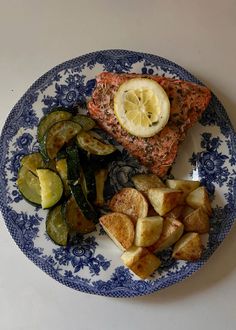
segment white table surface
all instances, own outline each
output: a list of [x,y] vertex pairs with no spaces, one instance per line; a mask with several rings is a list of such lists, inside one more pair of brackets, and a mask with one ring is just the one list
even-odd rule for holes
[[[148,52],[165,57],[183,66],[210,87],[223,103],[235,128],[236,126],[236,41],[236,0],[215,1],[191,0],[140,1],[136,0],[70,1],[0,0],[0,129],[3,125],[9,112],[31,83],[55,65],[77,56],[96,50],[116,48]],[[75,291],[58,283],[39,269],[23,255],[10,236],[1,215],[0,222],[0,330],[94,329],[151,329],[231,330],[236,329],[236,226],[204,267],[190,278],[169,288],[148,296],[129,299],[118,299],[95,296]]]

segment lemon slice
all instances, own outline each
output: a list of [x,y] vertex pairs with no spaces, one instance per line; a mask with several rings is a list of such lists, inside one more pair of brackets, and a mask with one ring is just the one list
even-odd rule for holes
[[170,104],[168,96],[162,87],[156,81],[146,78],[134,78],[123,83],[119,88],[114,98],[114,111],[117,118],[122,127],[127,130],[130,134],[141,137],[150,137],[156,134],[163,129],[169,120],[170,112]]

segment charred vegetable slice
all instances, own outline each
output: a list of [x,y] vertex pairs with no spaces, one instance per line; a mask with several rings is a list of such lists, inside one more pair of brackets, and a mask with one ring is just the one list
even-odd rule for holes
[[63,158],[56,161],[56,169],[60,176],[62,180],[64,188],[64,192],[67,197],[70,193],[70,189],[68,184],[67,169],[67,159],[65,158]]
[[66,148],[67,158],[67,172],[68,180],[73,182],[79,180],[80,178],[81,167],[79,155],[78,151],[78,147],[75,145],[76,146],[71,146]]
[[79,150],[79,154],[81,165],[81,181],[82,187],[86,197],[90,202],[94,202],[96,195],[96,189],[95,172],[94,167],[95,169],[97,165],[95,162],[92,167],[92,165],[90,161],[90,156],[92,156],[85,151],[86,150],[80,149]]
[[108,144],[106,144],[89,133],[90,132],[81,131],[77,136],[77,140],[79,147],[83,149],[92,154],[99,155],[107,155],[112,153],[117,149],[113,146]]
[[53,171],[57,171],[56,167],[56,163],[55,159],[49,160],[51,159],[45,161],[45,168],[51,169]]
[[32,153],[25,156],[21,159],[21,165],[25,167],[25,169],[27,169],[36,175],[36,170],[37,168],[41,168],[45,166],[45,164],[43,160],[43,158],[41,154],[37,152],[33,153]]
[[47,217],[46,224],[46,231],[49,236],[55,243],[59,245],[65,246],[67,245],[68,237],[69,232],[68,227],[62,214],[62,207],[61,205],[57,205],[57,206],[50,210]]
[[80,183],[76,183],[74,184],[70,184],[70,188],[73,195],[81,211],[85,218],[89,219],[96,223],[97,221],[97,214],[93,207],[86,198],[86,197],[83,191],[82,187]]
[[95,193],[96,187],[94,170],[90,165],[88,157],[87,152],[83,150],[79,150],[77,146],[71,146],[66,148],[67,155],[68,181],[73,182],[79,181],[82,187],[82,189],[86,199],[91,202],[93,202],[95,198]]
[[57,122],[64,120],[69,120],[72,116],[71,112],[68,111],[63,108],[57,108],[51,112],[43,117],[39,123],[37,135],[38,141],[40,142],[43,138],[45,134],[49,127],[50,127]]
[[62,181],[59,175],[53,171],[49,169],[37,169],[37,173],[41,190],[41,202],[42,208],[49,208],[53,206],[57,203],[58,203],[62,196],[63,192],[63,186]]
[[81,114],[78,114],[74,116],[72,120],[76,122],[81,125],[81,126],[84,131],[88,131],[95,127],[96,124],[94,120],[91,118],[85,115]]
[[63,146],[67,143],[75,136],[80,132],[81,128],[79,124],[69,120],[64,120],[66,121],[61,121],[54,124],[54,125],[49,128],[44,137],[43,146],[41,145],[43,148],[43,152],[47,155],[49,159],[53,159],[57,157],[57,154]]
[[17,183],[20,192],[25,199],[29,202],[35,205],[41,205],[41,191],[38,177],[24,166],[23,166],[19,169]]
[[78,205],[74,197],[72,195],[66,203],[65,208],[65,219],[70,231],[73,233],[86,234],[91,232],[95,230],[95,226],[94,222],[86,218],[85,217]]

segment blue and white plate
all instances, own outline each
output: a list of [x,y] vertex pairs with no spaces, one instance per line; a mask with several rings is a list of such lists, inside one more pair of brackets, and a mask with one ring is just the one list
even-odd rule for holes
[[[86,236],[75,246],[66,248],[57,246],[48,238],[45,232],[45,223],[46,211],[32,206],[23,200],[17,189],[16,184],[17,173],[22,156],[38,149],[36,137],[37,124],[42,116],[56,106],[70,107],[78,104],[83,105],[90,96],[95,84],[95,76],[102,71],[143,73],[163,75],[167,77],[178,78],[194,82],[200,83],[196,78],[179,66],[163,58],[148,54],[122,50],[107,50],[84,55],[66,62],[55,67],[37,80],[27,91],[11,111],[3,128],[0,143],[1,165],[0,178],[0,205],[5,222],[14,240],[27,257],[45,272],[58,281],[74,289],[95,294],[118,297],[128,297],[148,294],[174,284],[189,276],[203,265],[223,240],[230,229],[236,217],[236,207],[235,203],[236,185],[235,167],[236,163],[236,136],[225,110],[217,98],[213,96],[211,103],[200,122],[189,131],[186,141],[182,145],[171,173],[178,178],[188,178],[199,179],[207,188],[212,198],[212,204],[214,208],[209,236],[204,236],[205,248],[201,260],[193,263],[172,260],[168,250],[161,255],[162,266],[149,280],[141,280],[131,273],[122,263],[120,259],[120,252],[98,225],[96,232]],[[122,159],[111,164],[109,171],[109,183],[106,191],[108,195],[125,186],[129,186],[131,175],[142,171],[139,164],[123,152]]]

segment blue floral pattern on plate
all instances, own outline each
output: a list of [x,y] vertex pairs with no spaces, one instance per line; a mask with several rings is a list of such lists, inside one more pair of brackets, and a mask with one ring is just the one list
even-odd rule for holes
[[[149,280],[140,280],[121,264],[120,253],[98,224],[96,232],[85,236],[67,248],[55,246],[45,232],[45,219],[47,212],[26,203],[19,194],[16,185],[16,180],[21,158],[26,154],[38,150],[36,138],[37,124],[42,116],[56,106],[71,107],[79,105],[82,112],[86,112],[86,100],[90,97],[95,84],[95,75],[102,71],[123,72],[134,72],[148,74],[154,74],[201,83],[183,68],[163,58],[154,55],[122,50],[107,50],[92,53],[70,60],[55,67],[37,80],[28,90],[11,111],[2,130],[0,146],[1,157],[0,162],[0,205],[7,228],[20,249],[39,267],[56,280],[74,289],[95,294],[118,297],[129,297],[148,294],[169,286],[189,276],[203,265],[223,240],[230,229],[236,217],[236,178],[235,174],[236,154],[236,136],[225,110],[217,98],[213,95],[211,103],[198,124],[190,130],[187,139],[183,144],[170,174],[171,177],[178,177],[199,179],[207,188],[211,196],[214,209],[211,224],[210,234],[207,238],[202,258],[194,263],[176,261],[172,259],[170,250],[165,251],[160,254],[162,265]],[[109,164],[109,178],[106,187],[106,198],[108,199],[120,188],[131,185],[130,178],[136,173],[144,172],[145,168],[141,167],[136,160],[129,156],[126,151],[121,150],[120,157]]]

